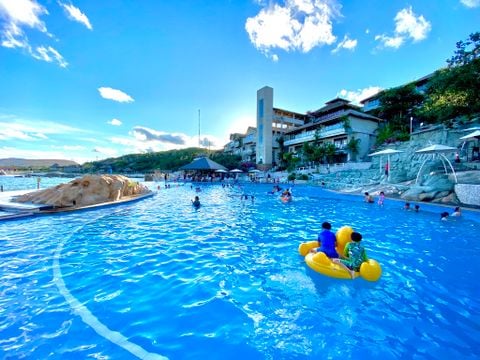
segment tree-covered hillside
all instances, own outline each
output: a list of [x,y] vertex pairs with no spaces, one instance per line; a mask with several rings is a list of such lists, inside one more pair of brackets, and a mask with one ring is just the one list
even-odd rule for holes
[[126,155],[116,158],[111,158],[99,161],[85,163],[82,167],[85,172],[111,172],[115,173],[124,172],[150,172],[155,170],[174,171],[184,165],[188,164],[195,158],[199,156],[208,156],[213,160],[225,166],[230,169],[240,166],[240,157],[227,155],[220,151],[210,151],[200,148],[187,148],[189,149],[173,150],[158,152],[154,152],[142,154],[132,154]]
[[449,127],[455,122],[463,122],[480,117],[480,31],[469,35],[467,41],[458,41],[453,56],[447,60],[447,66],[435,72],[429,80],[424,91],[420,91],[412,84],[386,90],[380,97],[380,106],[374,114],[386,120],[385,125],[379,129],[378,138],[379,143],[392,140],[408,140],[412,120],[417,124],[443,124]]

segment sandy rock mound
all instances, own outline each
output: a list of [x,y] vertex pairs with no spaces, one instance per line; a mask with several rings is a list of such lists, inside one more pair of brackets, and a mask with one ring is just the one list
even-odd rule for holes
[[87,175],[81,178],[43,190],[25,194],[16,198],[15,201],[24,203],[27,202],[50,205],[57,207],[82,207],[101,203],[117,201],[123,198],[148,193],[148,188],[121,175]]

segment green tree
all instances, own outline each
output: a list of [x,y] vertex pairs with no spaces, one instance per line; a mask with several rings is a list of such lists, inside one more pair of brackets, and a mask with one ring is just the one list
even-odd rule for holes
[[394,136],[403,137],[409,134],[410,118],[412,116],[417,116],[416,109],[424,102],[424,95],[416,90],[415,84],[408,84],[408,85],[390,89],[383,92],[380,98],[380,106],[378,110],[378,116],[386,120],[390,126]]
[[350,120],[348,116],[345,115],[340,118],[341,122],[342,121],[344,128],[344,129],[346,133],[350,133],[352,130],[351,124]]
[[284,152],[283,159],[285,161],[287,170],[289,172],[293,172],[295,169],[297,164],[300,160],[296,155],[296,154],[289,152],[285,153]]
[[276,140],[279,146],[278,159],[280,168],[285,168],[285,161],[284,156],[286,152],[286,148],[284,144],[285,142],[285,137],[282,135],[281,134]]
[[356,138],[353,136],[347,144],[346,146],[351,155],[353,161],[356,161],[356,158],[359,153],[361,139]]
[[324,149],[326,158],[328,163],[330,164],[332,163],[336,152],[336,148],[334,144],[330,142],[323,144]]
[[470,35],[466,41],[459,41],[456,45],[456,50],[451,58],[447,61],[448,67],[435,72],[433,76],[430,80],[427,89],[427,99],[421,109],[421,115],[424,120],[431,123],[442,123],[449,126],[455,118],[463,116],[470,117],[479,112],[480,112],[480,78],[480,31]]
[[447,62],[450,68],[454,67],[463,66],[471,63],[480,58],[480,32],[469,34],[469,38],[465,42],[461,41],[457,42],[456,47],[457,49],[454,54]]
[[461,41],[457,43],[457,49],[451,59],[447,61],[449,67],[436,72],[429,84],[428,91],[429,99],[426,103],[423,109],[425,117],[429,122],[440,122],[449,125],[454,118],[462,116],[471,116],[476,113],[480,112],[480,94],[478,90],[480,87],[480,33],[478,32],[470,35],[469,39],[465,42]]
[[309,161],[314,161],[314,156],[315,146],[314,146],[308,142],[304,142],[302,148],[302,153],[304,160]]

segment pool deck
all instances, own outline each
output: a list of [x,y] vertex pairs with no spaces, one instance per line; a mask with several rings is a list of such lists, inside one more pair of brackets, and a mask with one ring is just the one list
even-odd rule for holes
[[67,207],[57,208],[51,205],[45,204],[21,203],[13,201],[15,197],[28,193],[36,191],[37,190],[18,190],[16,191],[0,192],[0,221],[29,217],[34,215],[60,213],[99,208],[127,203],[138,200],[144,199],[153,196],[153,192],[143,194],[136,196],[126,197],[121,200],[79,207]]

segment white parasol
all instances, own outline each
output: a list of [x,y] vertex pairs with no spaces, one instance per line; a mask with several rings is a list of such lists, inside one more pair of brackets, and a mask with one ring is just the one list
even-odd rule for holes
[[[458,182],[455,171],[451,163],[448,159],[444,154],[448,153],[457,152],[458,150],[457,148],[439,144],[434,144],[419,150],[415,151],[415,153],[422,154],[432,154],[432,161],[437,154],[440,157],[446,173],[448,173],[444,160],[447,162],[451,169],[455,179],[455,182]],[[428,159],[427,157],[422,164],[417,175],[416,182],[417,184],[422,169]]]
[[[387,180],[388,182],[390,178],[391,168],[390,155],[395,154],[402,153],[403,151],[392,149],[386,149],[380,151],[369,154],[368,156],[376,156],[387,155],[387,163],[389,167],[387,178]],[[382,172],[382,164],[380,159],[380,172]]]

